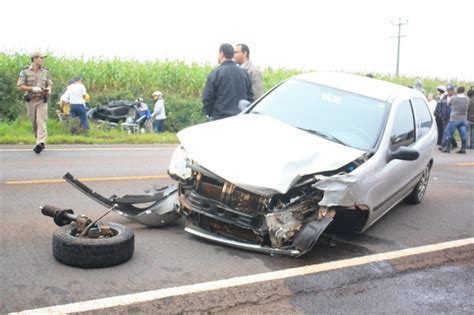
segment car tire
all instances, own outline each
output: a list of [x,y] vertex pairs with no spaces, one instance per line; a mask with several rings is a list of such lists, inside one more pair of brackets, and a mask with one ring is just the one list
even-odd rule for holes
[[406,202],[410,204],[417,204],[421,203],[422,200],[426,192],[426,191],[428,184],[430,174],[431,164],[428,164],[423,171],[422,175],[419,181],[413,190],[405,199]]
[[126,262],[132,257],[134,250],[134,233],[130,228],[116,223],[107,222],[106,225],[110,226],[115,235],[108,238],[99,238],[95,239],[87,238],[81,238],[74,236],[75,232],[76,226],[70,224],[63,226],[53,234],[53,254],[56,260],[64,264],[75,267],[86,268],[97,268],[113,266]]

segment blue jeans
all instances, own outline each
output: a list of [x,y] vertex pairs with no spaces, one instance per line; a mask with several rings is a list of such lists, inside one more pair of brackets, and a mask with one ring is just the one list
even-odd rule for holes
[[450,144],[453,140],[454,138],[454,133],[456,129],[459,131],[461,138],[462,143],[465,145],[466,143],[466,120],[462,120],[449,121],[447,127],[448,132],[447,137]]
[[155,120],[153,123],[153,127],[154,131],[160,133],[160,132],[164,132],[164,119],[158,119],[160,120]]
[[85,106],[82,104],[71,104],[70,107],[70,113],[71,117],[77,117],[77,115],[80,119],[81,124],[82,128],[86,130],[90,128],[89,127],[86,110]]

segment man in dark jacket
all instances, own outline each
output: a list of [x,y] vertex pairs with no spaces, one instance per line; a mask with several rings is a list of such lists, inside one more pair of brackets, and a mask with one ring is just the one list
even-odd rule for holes
[[449,120],[449,110],[447,101],[447,97],[446,88],[441,85],[436,88],[439,94],[439,100],[436,107],[434,114],[436,120],[438,132],[438,136],[437,145],[442,146],[444,145],[445,128]]
[[238,67],[232,59],[234,55],[234,50],[232,45],[228,44],[222,44],[219,49],[218,60],[220,65],[211,72],[208,77],[206,83],[202,96],[204,107],[204,111],[211,121],[232,116],[237,114],[241,111],[238,107],[239,101],[243,99],[252,102],[254,97],[252,91],[251,82],[249,77],[245,70]]

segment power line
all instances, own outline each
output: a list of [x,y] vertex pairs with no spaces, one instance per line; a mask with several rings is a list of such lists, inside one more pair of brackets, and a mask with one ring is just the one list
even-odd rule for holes
[[402,20],[402,18],[399,18],[397,22],[391,21],[393,22],[391,22],[393,26],[398,26],[398,36],[392,36],[392,38],[396,38],[398,39],[397,52],[396,74],[394,74],[398,77],[399,76],[399,72],[400,54],[400,41],[401,37],[406,37],[405,35],[401,35],[401,26],[404,25],[408,24],[408,20],[406,19]]

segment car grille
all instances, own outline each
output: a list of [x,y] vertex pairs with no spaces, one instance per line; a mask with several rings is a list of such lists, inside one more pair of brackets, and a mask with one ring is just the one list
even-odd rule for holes
[[212,232],[241,241],[249,242],[249,241],[257,244],[262,242],[266,239],[264,237],[253,230],[244,228],[223,222],[203,215],[195,214],[198,218],[196,221],[197,225],[211,231]]
[[213,178],[200,174],[197,175],[195,189],[200,195],[220,202],[235,210],[251,214],[261,213],[265,210],[270,198],[251,193],[237,187],[233,184],[228,182],[223,182]]

